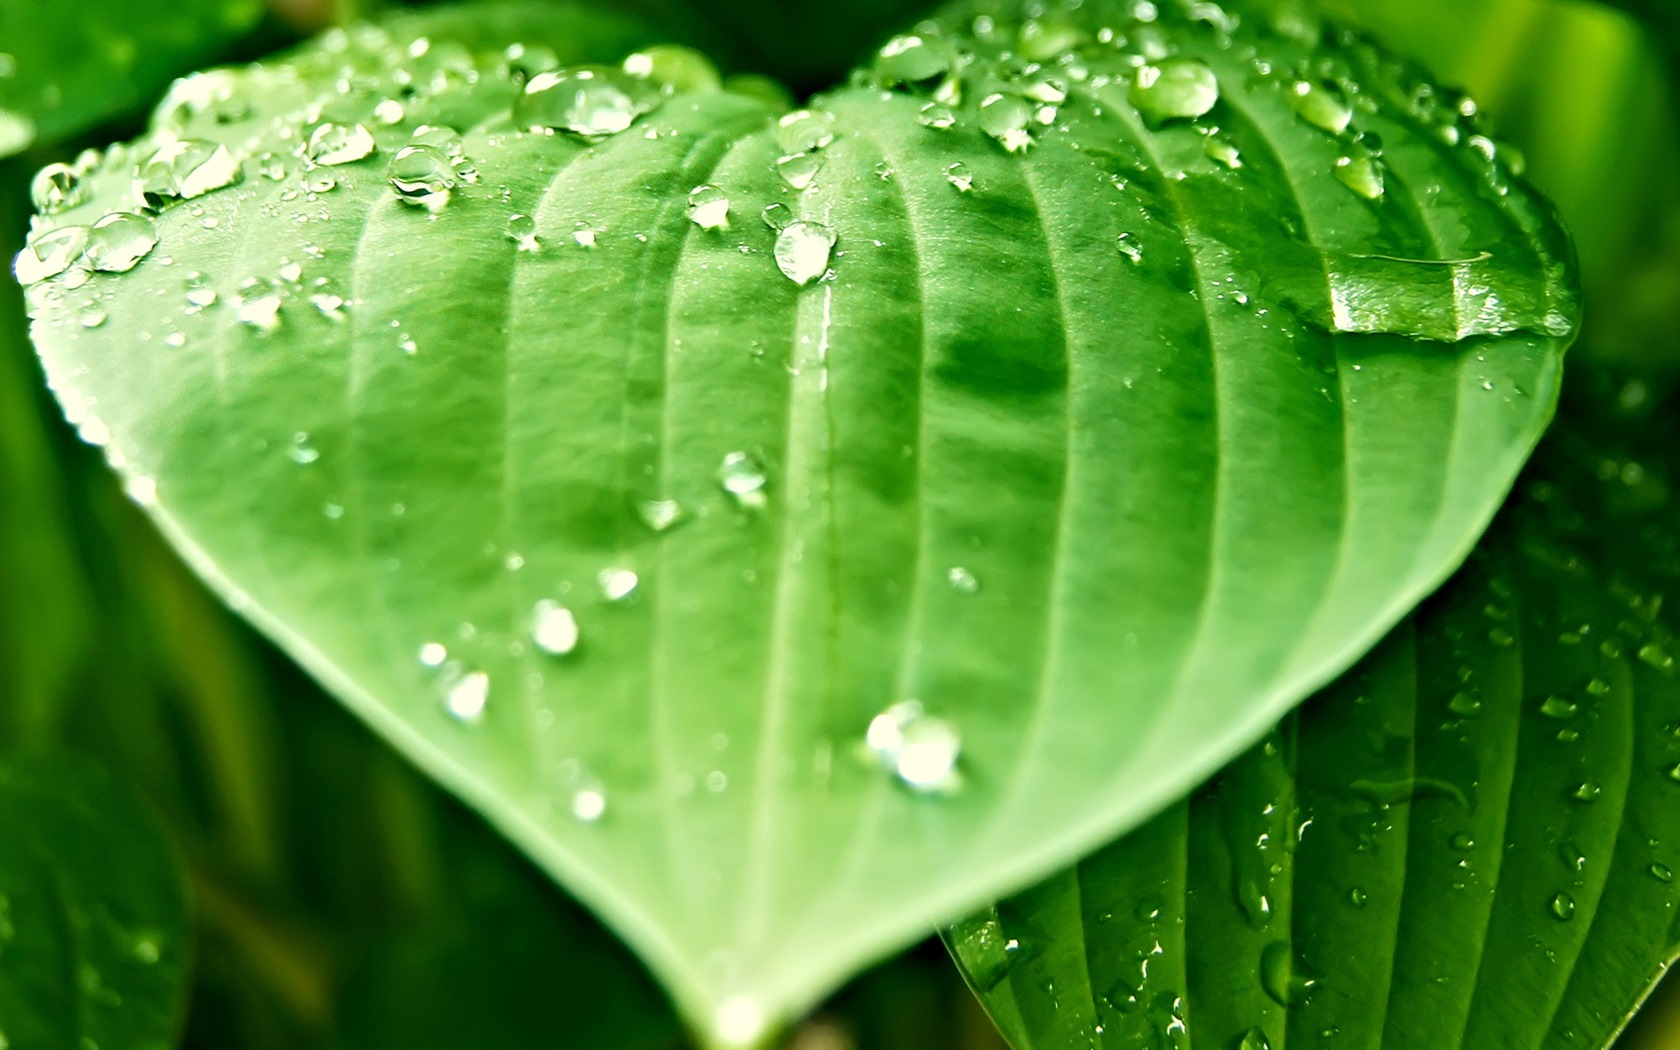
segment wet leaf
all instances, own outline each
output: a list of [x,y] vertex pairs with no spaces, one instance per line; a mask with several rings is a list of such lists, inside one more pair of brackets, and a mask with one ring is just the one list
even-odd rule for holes
[[1672,384],[1590,376],[1467,569],[1355,669],[1190,798],[1107,849],[953,930],[947,940],[1017,1050],[1199,1045],[1243,1046],[1334,1045],[1389,1048],[1606,1048],[1680,948],[1680,694],[1671,596],[1680,579],[1674,492],[1679,482]]
[[187,917],[184,890],[174,855],[151,814],[95,766],[78,759],[31,759],[0,762],[0,884],[0,1037],[11,1050],[50,1050],[94,1046],[160,1050],[173,1046],[185,997]]
[[[1404,69],[1372,49],[1328,53],[1257,21],[1238,37],[1204,5],[1139,24],[1129,3],[1086,3],[1026,21],[1011,7],[965,8],[892,44],[850,85],[786,114],[758,86],[727,93],[704,57],[664,48],[625,57],[585,14],[557,7],[573,49],[475,52],[440,33],[351,31],[286,60],[186,81],[160,106],[153,131],[87,173],[87,202],[41,220],[21,258],[41,354],[67,413],[206,580],[426,771],[469,801],[625,936],[715,1042],[744,1045],[927,927],[1112,837],[1204,777],[1377,639],[1469,550],[1547,420],[1576,308],[1565,240],[1538,200]],[[200,98],[250,99],[249,120],[224,122]]]

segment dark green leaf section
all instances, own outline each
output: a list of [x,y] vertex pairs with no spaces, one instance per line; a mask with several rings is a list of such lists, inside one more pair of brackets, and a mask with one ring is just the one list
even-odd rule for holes
[[123,0],[119,2],[65,3],[54,0],[10,0],[0,5],[0,158],[22,151],[38,141],[46,144],[147,104],[172,78],[215,56],[218,49],[250,29],[262,13],[262,0]]
[[[289,60],[189,79],[163,102],[152,133],[80,173],[87,201],[40,219],[21,258],[41,356],[67,413],[205,578],[427,772],[462,795],[621,931],[716,1041],[743,1044],[922,930],[1111,838],[1208,774],[1359,654],[1462,560],[1548,419],[1576,308],[1566,243],[1541,204],[1412,73],[1371,49],[1330,50],[1294,27],[1232,26],[1209,10],[1086,2],[1027,17],[1009,6],[962,7],[799,116],[720,90],[693,54],[631,64],[681,72],[684,92],[587,71],[653,106],[632,123],[606,108],[510,104],[571,61],[620,61],[621,27],[565,13],[572,51],[474,54],[438,32],[426,47],[375,29],[336,34]],[[390,166],[415,143],[440,151],[445,167]],[[594,127],[594,137],[530,130],[532,120]]]
[[1505,513],[1462,574],[1355,669],[1193,796],[1118,843],[947,934],[972,983],[1018,1049],[1177,1047],[1519,1048],[1589,1050],[1605,1048],[1680,947],[1680,692],[1671,601],[1680,573],[1673,389],[1592,377],[1528,474],[1518,502]]
[[174,1046],[184,995],[188,927],[184,890],[172,850],[149,811],[96,767],[78,759],[31,759],[0,762],[0,939],[0,1037],[11,1050],[54,1050],[90,1046],[161,1050]]

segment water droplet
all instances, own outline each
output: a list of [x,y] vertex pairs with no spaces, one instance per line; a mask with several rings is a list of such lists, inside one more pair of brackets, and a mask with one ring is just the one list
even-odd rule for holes
[[422,666],[429,668],[439,668],[446,662],[448,655],[446,647],[438,642],[427,642],[420,647],[418,658]]
[[381,101],[374,107],[373,116],[378,123],[388,126],[401,123],[406,117],[406,108],[399,100],[387,98]]
[[1576,903],[1572,896],[1565,892],[1559,892],[1553,898],[1550,905],[1550,912],[1561,921],[1571,921],[1576,913]]
[[104,325],[108,317],[104,310],[96,306],[89,306],[81,311],[78,317],[78,323],[85,329],[94,329]]
[[1667,769],[1666,776],[1672,781],[1680,784],[1680,763]]
[[1256,1027],[1244,1034],[1237,1045],[1236,1050],[1272,1050],[1271,1044],[1262,1030]]
[[810,187],[825,164],[824,160],[820,155],[812,153],[795,153],[780,157],[776,163],[777,172],[788,186],[797,191],[802,191]]
[[66,226],[31,237],[23,250],[19,252],[14,261],[14,272],[20,284],[31,285],[62,273],[83,256],[90,239],[90,230],[84,226]]
[[134,959],[144,965],[154,965],[161,960],[162,952],[161,945],[157,936],[150,934],[142,934],[135,937],[131,946],[131,953]]
[[766,501],[767,475],[760,463],[749,453],[741,451],[727,453],[723,458],[717,474],[720,485],[740,506],[750,509],[762,508]]
[[149,219],[137,214],[119,212],[106,215],[97,222],[88,233],[85,254],[90,265],[96,270],[111,272],[126,272],[131,270],[159,243],[156,225]]
[[665,94],[714,92],[722,86],[719,73],[712,61],[699,52],[679,45],[657,45],[628,56],[622,64],[623,70],[631,76],[651,82]]
[[0,155],[9,155],[23,151],[34,142],[36,131],[34,122],[22,114],[0,109]]
[[1659,670],[1666,671],[1672,670],[1674,666],[1674,660],[1661,646],[1655,643],[1648,643],[1640,648],[1637,653],[1638,659],[1650,666]]
[[945,793],[953,790],[960,784],[956,767],[961,751],[961,739],[955,727],[945,720],[926,715],[920,701],[910,700],[896,703],[873,718],[866,732],[866,744],[883,766],[895,774],[902,783],[916,791],[924,793]]
[[536,235],[537,225],[535,219],[528,215],[517,213],[509,217],[505,227],[506,237],[515,243],[520,251],[537,251],[540,247],[540,240]]
[[1595,677],[1588,682],[1585,688],[1590,695],[1597,696],[1602,696],[1606,695],[1610,692],[1612,687],[1608,681],[1602,678]]
[[31,199],[36,210],[44,215],[54,214],[82,203],[86,197],[86,187],[73,168],[65,164],[59,163],[46,165],[34,177],[31,184]]
[[289,458],[294,462],[300,465],[309,465],[318,461],[320,457],[320,452],[310,444],[309,434],[305,432],[299,432],[294,435],[288,453]]
[[918,34],[896,36],[880,49],[874,67],[877,78],[887,86],[920,84],[943,76],[952,69],[953,53],[939,41]]
[[1243,164],[1239,150],[1235,146],[1216,135],[1211,135],[1205,140],[1204,151],[1208,157],[1233,170],[1242,168]]
[[966,193],[972,191],[974,187],[974,179],[967,166],[961,162],[957,162],[945,167],[944,172],[947,182],[960,192]]
[[639,585],[639,575],[632,570],[620,567],[610,567],[600,571],[597,575],[597,582],[603,598],[608,602],[617,603],[627,601],[635,595]]
[[1452,848],[1461,852],[1467,852],[1473,849],[1475,845],[1475,840],[1473,836],[1466,832],[1460,832],[1452,837],[1450,841]]
[[963,921],[950,928],[949,934],[963,966],[979,991],[985,994],[998,986],[1008,974],[1019,954],[1019,943],[1007,937],[995,912],[989,912]]
[[1482,710],[1482,701],[1469,692],[1459,691],[1448,701],[1448,707],[1451,712],[1461,717],[1476,717]]
[[1554,695],[1547,697],[1540,705],[1540,712],[1547,717],[1560,720],[1573,718],[1577,713],[1579,709],[1576,703],[1562,696]]
[[151,208],[160,207],[172,199],[192,199],[237,183],[243,174],[240,163],[224,145],[201,140],[183,139],[170,142],[161,147],[138,169],[135,184],[136,196]]
[[801,286],[808,285],[828,272],[833,248],[837,240],[836,234],[830,227],[809,221],[795,221],[778,233],[774,249],[774,256],[779,269],[790,280]]
[[280,322],[281,294],[274,282],[262,277],[251,277],[244,280],[237,286],[233,300],[236,316],[239,322],[265,335],[277,330]]
[[1033,139],[1028,129],[1033,117],[1032,108],[1018,97],[994,92],[983,100],[980,106],[980,127],[989,135],[995,139],[1010,152],[1021,152],[1033,146]]
[[1317,84],[1307,81],[1297,81],[1292,86],[1291,99],[1294,110],[1304,121],[1332,134],[1339,135],[1346,131],[1352,120],[1353,110],[1341,90],[1329,84]]
[[639,118],[657,107],[661,99],[660,91],[644,80],[604,66],[583,66],[570,69],[542,73],[532,77],[513,104],[513,119],[518,126],[532,130],[551,129],[570,132],[586,139],[599,139],[625,131]]
[[581,247],[592,249],[597,246],[597,234],[594,229],[581,224],[573,233],[573,240]]
[[533,610],[531,631],[534,643],[542,651],[550,655],[563,656],[572,653],[578,645],[580,632],[574,614],[568,609],[551,600],[544,599],[537,602]]
[[1130,103],[1150,122],[1159,125],[1173,120],[1198,118],[1209,112],[1219,100],[1220,90],[1217,78],[1213,71],[1203,63],[1192,59],[1171,59],[1140,68],[1129,94]]
[[1653,863],[1648,869],[1650,874],[1659,881],[1666,883],[1674,881],[1674,873],[1672,869],[1660,863]]
[[604,816],[607,806],[607,802],[604,786],[593,782],[573,792],[570,808],[574,818],[582,823],[591,824],[598,822]]
[[696,187],[688,195],[688,217],[699,227],[706,230],[713,230],[725,228],[729,225],[730,200],[726,192],[716,186],[707,184]]
[[490,694],[490,679],[486,673],[475,671],[462,676],[448,687],[446,694],[446,707],[449,714],[461,722],[475,722],[482,718]]
[[678,501],[669,499],[643,501],[639,504],[637,510],[642,521],[654,532],[661,533],[669,530],[682,521],[684,517],[684,509]]
[[1117,250],[1134,265],[1140,265],[1143,261],[1143,249],[1129,232],[1123,232],[1117,236]]
[[402,148],[394,156],[387,169],[387,179],[398,199],[405,204],[423,207],[435,212],[446,205],[456,184],[456,173],[450,158],[443,150],[431,145],[410,145]]
[[1363,888],[1357,887],[1353,887],[1349,892],[1349,901],[1353,906],[1362,908],[1368,903],[1369,895]]
[[1342,184],[1368,200],[1378,200],[1385,195],[1385,183],[1382,169],[1377,154],[1355,142],[1334,162],[1333,174]]
[[714,1034],[721,1045],[729,1050],[744,1050],[757,1044],[763,1035],[768,1022],[762,1007],[752,996],[736,995],[724,1000],[717,1009],[712,1025]]
[[801,109],[786,114],[777,121],[776,138],[781,149],[788,154],[813,152],[825,148],[834,141],[836,117],[830,112]]
[[327,166],[337,166],[361,160],[375,152],[376,144],[370,131],[362,124],[338,124],[329,122],[318,125],[310,132],[304,154],[307,161],[314,165]]
[[976,594],[980,589],[980,583],[977,577],[969,570],[963,567],[957,566],[949,569],[947,573],[947,581],[952,588],[964,594]]
[[937,102],[929,102],[922,107],[918,116],[918,120],[923,126],[938,130],[945,130],[955,126],[957,118],[955,112],[949,107]]
[[1290,944],[1278,940],[1263,948],[1261,959],[1261,982],[1267,993],[1280,1005],[1287,1007],[1299,1006],[1308,999],[1316,987],[1316,981],[1303,973],[1295,960]]
[[1602,787],[1593,781],[1586,781],[1577,785],[1572,792],[1572,797],[1579,801],[1590,803],[1595,801],[1602,795]]

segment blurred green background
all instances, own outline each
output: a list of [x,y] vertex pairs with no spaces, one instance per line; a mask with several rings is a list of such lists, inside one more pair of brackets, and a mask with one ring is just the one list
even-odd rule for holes
[[[77,444],[43,387],[28,344],[18,290],[0,281],[0,690],[0,748],[71,747],[96,757],[134,781],[171,826],[192,881],[199,933],[186,1046],[208,1050],[420,1050],[494,1047],[498,1050],[672,1050],[685,1045],[678,1025],[636,962],[477,819],[412,771],[204,591],[125,500],[93,450]],[[1674,86],[1657,39],[1606,7],[1555,0],[1324,0],[1325,6],[1470,91],[1502,140],[1516,145],[1575,233],[1587,283],[1588,329],[1576,353],[1661,368],[1680,343],[1680,150]],[[793,1038],[797,1050],[998,1050],[1000,1043],[935,943],[860,978]],[[134,131],[138,115],[80,141],[0,162],[0,249],[8,260],[21,244],[29,175],[40,165]],[[333,16],[333,0],[274,0],[267,19],[229,58],[259,57]],[[1662,992],[1623,1042],[1626,1050],[1680,1048],[1680,986]]]

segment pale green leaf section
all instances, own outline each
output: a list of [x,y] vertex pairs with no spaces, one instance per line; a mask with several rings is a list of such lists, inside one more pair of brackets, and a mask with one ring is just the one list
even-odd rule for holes
[[[35,338],[69,418],[105,449],[175,543],[213,585],[419,765],[464,797],[622,932],[714,1042],[747,1045],[870,961],[1139,823],[1244,748],[1295,703],[1353,660],[1455,566],[1485,524],[1549,416],[1575,309],[1566,242],[1539,202],[1403,69],[1372,50],[1334,54],[1260,23],[1241,30],[1163,9],[1145,25],[1126,3],[1091,2],[1024,23],[1014,8],[960,9],[789,125],[762,100],[715,91],[694,57],[650,63],[690,83],[616,134],[531,133],[530,121],[617,128],[616,106],[509,111],[523,77],[564,84],[539,53],[480,58],[440,36],[421,48],[373,31],[337,36],[291,59],[187,82],[161,107],[154,131],[87,173],[91,202],[40,222],[24,270],[51,270],[64,228],[140,207],[133,170],[172,136],[227,145],[243,181],[187,200],[152,197],[158,244],[122,273],[128,239],[93,231],[94,254],[30,288]],[[895,757],[869,754],[864,735],[878,713],[912,699],[926,712]],[[399,200],[386,169],[414,141],[452,146],[422,124],[460,131],[460,158],[394,169],[412,201]],[[553,61],[617,60],[586,16],[557,8],[577,45]],[[1164,79],[1198,89],[1188,100],[1149,93],[1166,54],[1201,63]],[[641,90],[598,69],[591,82]]]

